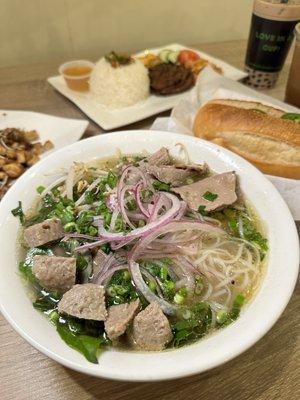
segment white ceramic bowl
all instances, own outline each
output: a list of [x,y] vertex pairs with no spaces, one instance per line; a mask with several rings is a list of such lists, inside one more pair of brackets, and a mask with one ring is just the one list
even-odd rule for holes
[[[202,372],[225,362],[242,353],[262,337],[276,321],[286,306],[294,289],[298,271],[299,255],[298,238],[294,222],[286,205],[272,184],[256,169],[240,157],[211,143],[187,136],[161,132],[139,131],[124,131],[95,137],[75,143],[48,156],[25,173],[9,191],[0,204],[0,239],[1,243],[0,262],[1,273],[0,286],[1,309],[5,317],[18,333],[40,351],[64,365],[78,371],[100,377],[131,381],[146,381],[176,378]],[[254,205],[260,217],[265,223],[270,248],[266,275],[256,296],[243,312],[239,319],[228,327],[192,345],[176,350],[157,353],[143,353],[120,351],[114,349],[102,352],[98,365],[91,364],[81,355],[67,346],[60,338],[51,324],[38,312],[34,309],[17,274],[16,239],[19,226],[18,220],[11,215],[10,210],[16,206],[19,199],[27,209],[35,196],[35,188],[40,184],[45,185],[51,182],[50,172],[69,165],[74,161],[85,161],[115,154],[117,147],[124,153],[138,153],[145,149],[151,153],[163,146],[174,148],[175,144],[180,142],[185,144],[193,161],[208,163],[211,168],[218,172],[235,170],[239,176],[242,189],[248,198]]]

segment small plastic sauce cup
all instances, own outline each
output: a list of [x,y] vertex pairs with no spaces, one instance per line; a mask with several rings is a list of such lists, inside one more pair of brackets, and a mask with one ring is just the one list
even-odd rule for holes
[[70,61],[63,64],[59,67],[59,72],[64,78],[68,87],[72,90],[76,91],[83,92],[89,91],[89,79],[92,71],[94,67],[94,63],[86,60],[73,60],[75,61]]

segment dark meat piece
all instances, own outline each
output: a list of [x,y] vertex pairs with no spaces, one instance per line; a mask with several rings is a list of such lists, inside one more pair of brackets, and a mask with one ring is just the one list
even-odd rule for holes
[[154,351],[158,351],[163,350],[167,343],[169,343],[172,339],[172,334],[169,322],[167,318],[163,313],[157,303],[151,303],[142,311],[134,318],[131,335],[131,339],[136,347],[141,350]]
[[107,314],[105,303],[105,291],[104,287],[95,284],[89,283],[84,284],[78,284],[74,286],[67,292],[63,296],[58,305],[58,312],[70,315],[75,317],[89,320],[104,321],[106,320]]
[[201,176],[203,176],[203,169],[202,171],[189,168],[178,168],[175,166],[158,166],[148,165],[146,169],[148,173],[152,175],[157,179],[162,182],[169,184],[174,187],[179,186],[186,184],[192,183],[200,179]]
[[42,287],[48,290],[53,291],[65,292],[71,288],[75,284],[76,272],[76,259],[69,257],[60,257],[50,256],[36,255],[33,259],[33,264],[32,271],[35,276],[38,280]]
[[[175,193],[179,194],[182,199],[187,202],[188,206],[193,210],[198,210],[199,206],[205,206],[205,211],[212,211],[233,204],[237,200],[236,189],[236,176],[234,172],[226,172],[228,173],[217,174],[204,179],[192,184],[172,189]],[[218,196],[211,201],[207,200],[205,195],[208,191],[211,194]]]
[[163,147],[148,157],[147,160],[149,165],[155,165],[153,166],[164,165],[168,165],[172,163],[172,161],[170,157],[169,152],[165,147]]
[[109,339],[114,340],[116,339],[124,333],[127,327],[133,319],[138,312],[140,307],[140,302],[138,299],[130,303],[127,303],[116,305],[109,307],[108,312],[108,317],[105,323],[105,330]]
[[45,244],[62,238],[65,234],[61,221],[57,219],[49,219],[40,223],[33,225],[29,227],[24,230],[24,237],[26,242],[29,247],[37,247]]
[[181,65],[171,64],[159,64],[149,69],[150,87],[153,93],[163,95],[167,95],[184,92],[192,87],[195,83],[194,76],[192,72],[188,69]]

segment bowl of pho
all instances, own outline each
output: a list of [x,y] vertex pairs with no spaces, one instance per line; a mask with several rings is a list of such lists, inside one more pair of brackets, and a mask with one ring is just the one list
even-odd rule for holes
[[291,295],[297,278],[299,257],[297,232],[289,210],[277,191],[264,175],[240,157],[212,143],[187,136],[162,132],[123,131],[84,140],[55,152],[28,170],[6,194],[0,205],[1,267],[0,297],[2,313],[16,331],[41,352],[69,368],[95,376],[120,380],[145,381],[171,379],[202,372],[226,362],[246,350],[263,336],[279,318]]

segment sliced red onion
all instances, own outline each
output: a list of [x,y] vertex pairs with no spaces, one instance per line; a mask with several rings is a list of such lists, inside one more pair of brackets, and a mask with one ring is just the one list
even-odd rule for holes
[[183,217],[186,212],[187,208],[187,204],[183,201],[181,201],[181,206],[179,211],[178,214],[175,219],[178,220],[179,220]]
[[129,260],[129,269],[134,284],[137,289],[145,298],[149,303],[156,302],[160,307],[165,314],[169,315],[173,315],[177,308],[176,306],[159,297],[150,290],[148,286],[145,282],[142,276],[140,269],[139,264],[135,262],[131,257]]
[[132,220],[137,221],[141,220],[146,221],[146,219],[145,215],[142,214],[138,212],[131,211],[127,211],[127,216]]
[[178,213],[181,205],[179,199],[174,195],[170,193],[165,193],[168,199],[172,201],[172,206],[165,214],[161,216],[155,221],[149,223],[143,227],[137,228],[126,234],[122,233],[111,233],[106,231],[103,224],[99,224],[99,236],[104,239],[106,239],[109,241],[120,241],[127,240],[135,238],[142,236],[147,235],[151,233],[160,227],[162,227],[172,221]]
[[[103,239],[96,241],[92,243],[89,243],[79,246],[74,249],[76,252],[80,252],[88,250],[95,247],[98,247],[109,242],[110,241],[106,239]],[[97,239],[99,239],[98,237]]]
[[132,189],[132,186],[128,186],[126,185],[119,191],[118,192],[118,204],[123,218],[126,224],[132,228],[133,229],[135,229],[135,227],[131,222],[128,217],[126,213],[125,204],[125,195],[128,190]]
[[196,267],[186,258],[183,256],[178,256],[173,259],[176,264],[182,268],[184,265],[185,269],[186,270],[187,270],[194,274],[200,274],[200,273]]
[[126,166],[123,170],[117,186],[117,192],[119,197],[119,195],[121,190],[122,190],[125,183],[125,180],[129,174],[133,172],[139,177],[142,179],[144,185],[146,186],[147,183],[146,178],[144,174],[139,168],[132,165],[128,165],[130,166]]
[[139,243],[138,242],[138,247],[143,250],[147,247],[149,243],[150,243],[159,236],[170,232],[174,233],[174,232],[186,230],[198,230],[201,232],[206,232],[216,234],[221,234],[225,235],[226,233],[224,230],[211,224],[200,221],[187,222],[183,221],[172,221],[158,227],[152,231],[142,237]]
[[131,238],[131,239],[118,242],[113,242],[110,244],[112,249],[113,250],[117,250],[129,244],[135,240],[135,238]]
[[[172,203],[168,197],[167,193],[163,192],[157,192],[155,195],[154,206],[151,211],[150,216],[148,222],[156,221],[160,214],[160,212],[163,208],[167,211],[172,207]],[[180,208],[179,207],[178,213],[180,212]]]
[[102,268],[97,275],[98,276],[93,277],[93,282],[97,282],[103,275],[105,275],[108,270],[120,264],[115,258],[113,253],[110,253],[107,257],[104,264]]
[[106,206],[112,211],[114,211],[118,206],[117,196],[116,193],[111,193],[106,197],[105,202]]
[[117,218],[119,214],[119,209],[117,208],[115,208],[112,214],[109,228],[111,232],[115,230],[115,225]]
[[106,273],[104,274],[95,281],[96,284],[106,286],[110,279],[114,274],[116,272],[121,270],[128,269],[127,265],[120,265],[113,267],[106,271]]
[[163,297],[163,294],[161,288],[161,284],[160,280],[152,275],[151,274],[146,268],[142,267],[140,267],[141,273],[146,277],[149,282],[152,282],[156,284],[156,288],[159,296],[162,297]]
[[149,213],[143,205],[141,199],[141,188],[143,187],[143,183],[141,182],[136,185],[135,192],[135,198],[137,205],[137,206],[140,211],[145,217],[149,218],[150,214]]
[[76,233],[69,233],[71,234],[66,234],[62,240],[62,241],[66,241],[70,239],[71,238],[87,240],[95,241],[99,241],[99,238],[94,236],[84,234]]

